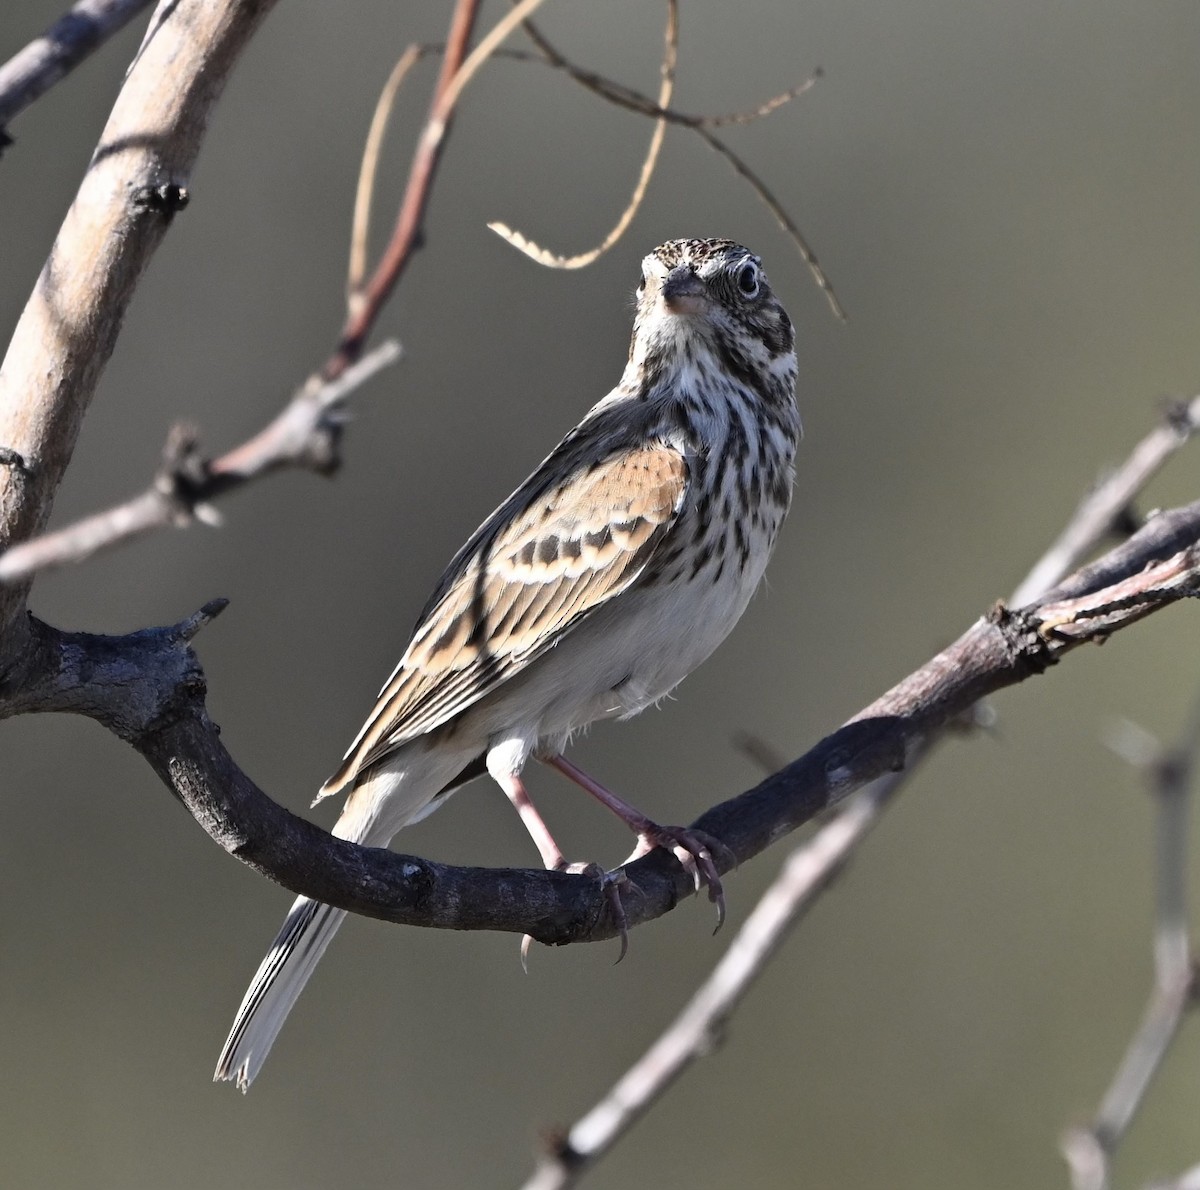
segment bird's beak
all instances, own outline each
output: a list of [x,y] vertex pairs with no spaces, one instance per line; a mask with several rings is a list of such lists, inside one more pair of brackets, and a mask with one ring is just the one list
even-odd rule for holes
[[689,265],[679,265],[672,269],[661,285],[660,292],[663,303],[668,311],[673,314],[698,314],[707,304],[707,293],[703,282]]

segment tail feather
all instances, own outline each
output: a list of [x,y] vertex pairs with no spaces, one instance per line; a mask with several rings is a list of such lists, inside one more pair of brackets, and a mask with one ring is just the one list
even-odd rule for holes
[[347,915],[344,911],[300,896],[293,904],[280,931],[256,973],[241,1003],[217,1064],[213,1081],[230,1080],[244,1093],[258,1073],[287,1016],[337,929]]
[[[232,1080],[244,1092],[258,1073],[283,1024],[333,936],[346,916],[345,911],[302,897],[294,902],[282,927],[258,969],[242,1001],[216,1067],[213,1081]],[[423,817],[442,804],[474,757],[472,752],[461,753],[415,745],[356,781],[333,835],[371,846],[386,846],[400,828]]]

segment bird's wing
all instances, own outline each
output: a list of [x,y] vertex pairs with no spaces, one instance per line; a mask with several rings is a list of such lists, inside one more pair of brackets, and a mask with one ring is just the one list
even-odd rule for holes
[[560,480],[545,482],[558,451],[483,525],[455,559],[416,628],[412,641],[339,769],[321,789],[322,796],[336,792],[400,745],[447,722],[521,671],[603,604],[627,589],[641,575],[677,517],[688,488],[688,465],[684,455],[669,445],[658,443],[624,450],[595,465],[581,460]]

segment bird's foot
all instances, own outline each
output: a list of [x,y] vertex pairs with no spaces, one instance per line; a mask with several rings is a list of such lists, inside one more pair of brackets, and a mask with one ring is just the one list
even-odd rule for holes
[[650,823],[638,831],[638,845],[630,859],[640,858],[659,846],[672,852],[692,878],[697,892],[706,885],[709,899],[717,908],[717,923],[714,933],[725,923],[726,906],[723,886],[717,866],[718,859],[729,868],[736,866],[736,858],[726,846],[713,836],[686,828]]
[[[556,870],[592,877],[599,881],[620,940],[619,953],[614,965],[625,957],[628,947],[628,921],[621,898],[621,889],[632,884],[621,867],[610,872],[595,863],[576,862],[568,864],[564,862],[556,866]],[[528,974],[528,954],[534,940],[531,935],[526,934],[522,937],[520,952],[522,967]]]

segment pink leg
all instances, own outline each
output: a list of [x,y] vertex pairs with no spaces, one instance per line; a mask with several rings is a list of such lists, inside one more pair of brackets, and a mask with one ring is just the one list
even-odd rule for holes
[[[508,774],[496,778],[516,810],[539,851],[544,865],[548,870],[567,871],[599,875],[620,933],[621,947],[617,962],[624,957],[627,947],[627,934],[624,911],[620,902],[618,886],[620,880],[612,879],[595,864],[568,864],[544,820],[530,798],[519,774]],[[521,964],[527,970],[528,953],[534,938],[526,933],[521,940]]]
[[673,852],[687,871],[692,875],[698,889],[702,883],[708,886],[710,900],[716,905],[718,917],[717,930],[723,924],[725,916],[725,902],[722,883],[712,853],[720,845],[715,841],[681,827],[663,827],[656,823],[562,756],[545,758],[545,763],[557,769],[621,818],[638,836],[638,847],[634,854],[639,856],[661,846]]
[[550,870],[561,870],[567,867],[565,858],[541,816],[531,800],[519,775],[510,773],[504,779],[496,778],[516,810],[539,851],[545,867]]

